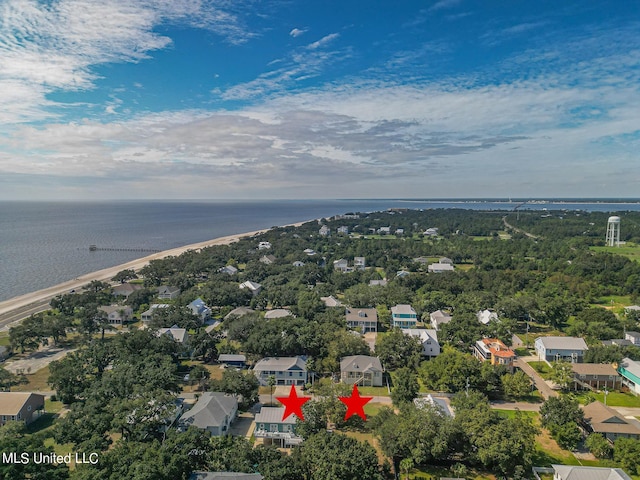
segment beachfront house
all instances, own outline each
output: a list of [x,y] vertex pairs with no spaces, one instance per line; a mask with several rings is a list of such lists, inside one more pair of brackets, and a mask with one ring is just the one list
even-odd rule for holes
[[417,323],[417,314],[415,310],[409,305],[405,304],[401,304],[395,306],[391,308],[392,317],[392,321],[391,325],[395,328],[395,327],[403,329],[411,328],[415,328]]
[[584,353],[588,348],[584,339],[576,337],[548,336],[538,337],[535,341],[535,349],[540,359],[549,362],[560,360],[566,360],[575,363],[582,363]]
[[28,425],[45,412],[45,398],[42,394],[23,392],[0,392],[0,426],[10,421],[21,421]]
[[293,385],[302,386],[306,384],[308,380],[306,361],[303,357],[298,356],[294,357],[267,357],[260,360],[256,363],[253,369],[254,373],[263,387],[269,385],[269,377],[275,377],[275,385]]
[[113,305],[109,306],[102,306],[97,309],[106,314],[109,323],[113,325],[122,325],[127,322],[131,320],[133,316],[133,311],[131,307],[119,305]]
[[113,296],[122,296],[127,298],[134,292],[143,288],[143,285],[139,284],[123,283],[112,287],[112,292]]

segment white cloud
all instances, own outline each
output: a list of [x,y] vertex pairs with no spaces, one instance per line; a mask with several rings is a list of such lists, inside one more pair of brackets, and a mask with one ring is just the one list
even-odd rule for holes
[[0,4],[0,112],[0,120],[4,123],[18,122],[44,118],[52,114],[46,112],[51,105],[46,98],[47,94],[57,90],[85,90],[93,88],[96,77],[93,68],[100,64],[118,62],[137,62],[147,58],[150,52],[168,47],[172,40],[154,31],[157,26],[167,22],[180,22],[211,30],[223,36],[230,42],[239,43],[253,36],[241,24],[237,17],[216,7],[214,2],[202,2],[198,0],[144,0],[133,2],[126,0],[59,0],[45,3],[32,0],[7,0]]
[[307,47],[308,49],[313,50],[323,47],[339,37],[341,35],[338,33],[333,33],[325,36],[319,40],[308,45]]
[[295,28],[290,31],[289,35],[295,38],[302,35],[303,34],[308,30],[304,29],[301,29]]
[[457,6],[461,3],[461,0],[441,0],[432,5],[429,9],[429,11],[435,11],[448,9],[453,8]]

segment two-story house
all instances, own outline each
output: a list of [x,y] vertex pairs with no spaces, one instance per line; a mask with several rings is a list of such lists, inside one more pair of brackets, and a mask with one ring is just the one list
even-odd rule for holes
[[576,337],[548,336],[538,337],[535,341],[535,349],[540,359],[550,362],[560,360],[566,360],[575,363],[583,363],[584,352],[589,349],[584,339]]
[[411,305],[401,304],[395,306],[391,308],[392,317],[392,321],[391,323],[392,327],[397,327],[402,329],[411,328],[415,328],[417,323],[417,314]]
[[441,310],[437,310],[437,311],[430,313],[430,319],[432,327],[436,330],[439,330],[441,325],[448,323],[452,320],[452,316],[449,314]]
[[623,384],[629,388],[631,392],[637,395],[640,395],[640,362],[632,360],[629,358],[624,358],[620,363],[617,370],[622,379]]
[[127,322],[131,320],[133,315],[133,311],[131,307],[127,306],[115,305],[109,306],[102,306],[97,309],[100,311],[106,313],[109,323],[115,325],[122,325]]
[[255,424],[254,435],[257,440],[264,444],[275,444],[283,448],[290,447],[302,443],[303,439],[296,435],[296,416],[290,414],[287,418],[283,419],[285,410],[283,407],[270,407],[262,406],[260,412],[255,415]]
[[509,371],[513,371],[514,367],[514,362],[516,358],[516,353],[498,339],[492,338],[484,338],[474,343],[473,353],[475,357],[481,361],[488,361],[493,365],[501,365],[506,367]]
[[437,337],[437,331],[434,329],[403,329],[403,333],[414,337],[418,339],[422,346],[422,356],[430,358],[435,357],[441,353],[441,349]]
[[367,356],[363,355],[343,357],[340,363],[340,370],[341,380],[344,384],[363,386],[383,386],[383,369],[380,361],[378,357]]
[[357,309],[346,308],[346,322],[348,327],[356,330],[362,333],[377,332],[377,319],[378,321],[377,310],[374,308],[365,308]]
[[301,386],[306,384],[308,380],[306,361],[303,357],[298,356],[294,357],[267,357],[258,361],[254,367],[253,370],[261,385],[266,387],[269,383],[269,377],[273,376],[275,379],[275,385],[296,385]]
[[200,297],[195,300],[188,304],[188,307],[192,312],[195,315],[203,322],[207,321],[211,316],[211,310]]
[[176,299],[180,294],[181,291],[180,288],[173,286],[159,286],[158,289],[158,299],[171,300]]
[[179,428],[186,430],[191,425],[208,432],[213,436],[221,436],[227,434],[232,423],[236,417],[238,408],[238,402],[235,396],[219,392],[204,392],[198,399],[196,403],[192,408],[182,415],[179,421]]

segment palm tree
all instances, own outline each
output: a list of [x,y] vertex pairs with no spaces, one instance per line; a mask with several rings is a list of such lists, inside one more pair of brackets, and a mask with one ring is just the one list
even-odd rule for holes
[[270,375],[268,378],[268,385],[270,388],[270,404],[273,404],[273,389],[276,383],[276,379],[274,375]]

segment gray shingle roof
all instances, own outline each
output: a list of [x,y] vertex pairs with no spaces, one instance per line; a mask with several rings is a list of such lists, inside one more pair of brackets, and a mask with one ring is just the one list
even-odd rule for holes
[[297,370],[306,371],[306,361],[301,357],[266,357],[257,362],[253,369],[256,371],[265,371],[263,370],[272,371],[270,370],[276,371]]
[[358,355],[356,356],[349,356],[342,359],[340,363],[340,368],[341,372],[351,372],[355,371],[360,372],[369,372],[374,371],[382,372],[383,370],[381,363],[378,357],[374,357],[362,355]]
[[537,338],[537,341],[539,341],[543,344],[546,349],[571,350],[587,350],[588,348],[584,339],[577,337],[548,336],[547,336]]
[[553,468],[562,480],[632,480],[622,469],[616,468],[587,467],[582,466],[552,465]]
[[225,418],[232,414],[237,408],[237,398],[220,392],[204,392],[194,406],[181,417],[180,424],[192,425],[204,429],[216,426],[218,427],[224,424]]

